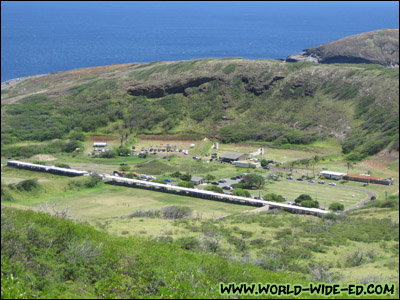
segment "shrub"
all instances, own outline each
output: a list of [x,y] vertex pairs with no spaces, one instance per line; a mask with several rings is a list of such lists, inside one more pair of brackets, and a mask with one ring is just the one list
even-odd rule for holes
[[203,189],[205,190],[212,191],[218,193],[223,193],[223,189],[217,186],[213,185],[209,186],[207,186]]
[[134,178],[134,174],[131,172],[128,173],[124,175],[126,176],[124,177],[132,179]]
[[160,217],[161,213],[160,210],[150,210],[146,211],[140,210],[135,210],[127,216],[128,218],[145,217],[155,218]]
[[124,147],[125,148],[121,148],[117,150],[119,156],[128,156],[130,154],[130,150],[129,149]]
[[178,183],[178,186],[189,188],[194,188],[194,183],[190,181],[180,181],[182,182]]
[[192,250],[200,247],[200,242],[197,238],[193,237],[183,237],[178,239],[177,238],[176,243],[182,248],[188,250]]
[[126,165],[122,165],[124,166],[120,166],[119,169],[120,171],[124,171],[125,172],[130,170],[130,166]]
[[236,189],[233,191],[233,195],[237,196],[246,197],[251,197],[251,194],[247,191],[243,189]]
[[312,197],[310,195],[306,194],[302,194],[296,198],[295,201],[297,203],[302,203],[300,202],[304,201],[312,200]]
[[266,194],[263,198],[268,201],[281,202],[285,202],[285,201],[282,195],[278,195],[274,193],[269,193],[271,194]]
[[178,206],[168,206],[161,209],[161,214],[162,214],[164,218],[171,219],[182,219],[182,218],[191,216],[192,212],[192,210],[190,207]]
[[144,158],[142,159],[147,158],[148,154],[146,153],[141,153],[137,156],[140,158]]
[[192,176],[190,175],[192,174],[187,173],[182,175],[181,174],[180,179],[183,181],[190,181]]
[[21,191],[30,191],[39,187],[40,186],[37,179],[27,179],[29,180],[25,180],[15,185],[16,188]]
[[262,159],[261,162],[261,166],[263,167],[268,165],[268,163],[266,159]]
[[173,173],[172,172],[171,177],[177,178],[180,178],[182,175],[182,173],[178,171],[177,171]]
[[102,152],[99,156],[101,158],[114,158],[116,157],[115,150],[111,151]]
[[323,219],[332,220],[337,220],[338,218],[338,216],[334,213],[328,213],[324,215],[323,214]]
[[337,210],[343,211],[344,209],[344,205],[338,202],[336,202],[332,203],[329,207],[329,211],[330,210],[338,211]]
[[99,175],[95,174],[95,175],[90,176],[90,178],[84,183],[85,187],[90,188],[92,188],[99,184],[101,181],[102,183],[102,179]]
[[304,207],[315,208],[319,208],[319,203],[318,201],[310,200],[305,200],[301,202],[300,201],[300,205]]

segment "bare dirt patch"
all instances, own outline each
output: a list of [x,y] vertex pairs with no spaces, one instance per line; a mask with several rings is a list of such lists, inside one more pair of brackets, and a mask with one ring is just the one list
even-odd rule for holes
[[51,155],[39,154],[37,155],[33,156],[29,159],[35,160],[42,161],[52,161],[57,159]]
[[364,162],[366,163],[366,164],[370,166],[379,168],[384,169],[388,169],[388,167],[381,163],[376,161],[370,160],[368,160]]
[[89,139],[89,141],[94,142],[106,142],[118,140],[118,138],[117,137],[105,136],[91,136]]
[[172,141],[196,141],[200,140],[192,137],[182,137],[174,135],[164,135],[160,136],[156,135],[146,136],[148,135],[143,135],[138,137],[142,140],[147,140]]
[[374,158],[376,158],[384,162],[388,163],[393,162],[399,159],[399,152],[397,151],[393,151],[383,150],[374,156]]

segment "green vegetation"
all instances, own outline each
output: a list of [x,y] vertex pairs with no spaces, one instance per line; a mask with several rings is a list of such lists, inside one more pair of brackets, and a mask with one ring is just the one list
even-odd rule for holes
[[[4,102],[13,97],[13,105],[2,104],[2,156],[110,174],[115,170],[129,172],[126,177],[135,178],[134,173],[156,175],[156,182],[164,183],[167,178],[182,186],[193,187],[192,175],[205,177],[207,183],[234,176],[244,171],[232,165],[209,160],[205,153],[233,151],[251,153],[264,146],[265,154],[256,156],[264,166],[274,159],[271,170],[249,169],[240,182],[234,185],[233,194],[246,197],[261,196],[268,201],[285,202],[284,197],[303,206],[342,211],[367,199],[366,189],[376,194],[377,199],[351,212],[330,213],[321,218],[304,215],[294,215],[275,209],[264,211],[253,207],[103,184],[99,176],[71,178],[11,168],[2,164],[1,198],[3,206],[44,211],[56,216],[2,208],[2,298],[160,298],[189,297],[218,298],[216,286],[219,281],[307,282],[311,280],[330,282],[398,282],[398,196],[393,196],[398,189],[398,103],[398,70],[368,65],[320,65],[312,63],[285,64],[275,61],[252,61],[233,58],[128,65],[114,69],[111,81],[108,72],[82,76],[80,83],[62,73],[47,77],[48,82],[28,81],[2,93]],[[295,178],[314,179],[321,169],[396,178],[394,187],[346,181],[337,182],[337,187],[316,184],[283,179],[290,174]],[[190,151],[190,157],[177,153],[143,154],[132,156],[131,146],[157,147],[169,143]],[[93,142],[103,138],[113,150],[94,155]],[[45,83],[50,93],[24,97],[25,93],[34,93]],[[57,217],[86,222],[101,231]],[[51,91],[53,80],[68,88]],[[221,188],[211,184],[206,190],[223,193]],[[396,150],[391,153],[370,157],[384,149]],[[219,150],[210,150],[214,141],[220,141]],[[270,175],[266,181],[260,174]],[[202,157],[193,161],[192,156]]]
[[329,206],[329,210],[338,211],[338,210],[343,211],[344,209],[344,205],[340,203],[336,202],[334,203],[333,203]]
[[[303,282],[294,276],[285,273],[265,272],[259,267],[227,261],[223,258],[207,254],[194,254],[180,248],[193,248],[193,241],[180,240],[178,245],[135,238],[119,238],[97,231],[85,225],[76,225],[67,220],[58,220],[45,214],[29,211],[18,211],[2,208],[1,257],[1,297],[25,299],[34,298],[112,298],[163,297],[167,293],[172,298],[202,297],[207,298],[221,297],[218,292],[217,286],[219,282],[243,282],[242,273],[246,272],[246,280],[253,282],[260,280],[267,282]],[[215,287],[212,291],[209,287]]]
[[274,193],[270,193],[265,195],[264,194],[263,199],[267,201],[280,202],[285,202],[285,201],[282,195],[278,195]]
[[[398,70],[368,65],[322,65],[306,62],[287,64],[269,60],[251,61],[235,58],[228,58],[127,65],[113,71],[114,80],[106,79],[105,73],[85,76],[85,82],[78,85],[71,78],[63,77],[59,74],[45,78],[35,79],[38,83],[27,80],[24,84],[4,93],[5,98],[23,94],[36,92],[40,85],[45,83],[51,86],[52,80],[62,80],[66,89],[57,92],[58,97],[50,97],[43,93],[25,97],[10,105],[2,105],[2,151],[9,157],[24,157],[45,152],[42,148],[50,144],[51,140],[68,138],[72,141],[84,141],[90,133],[112,133],[119,136],[122,144],[137,133],[176,133],[180,135],[217,136],[225,143],[248,141],[271,142],[276,147],[282,147],[307,145],[345,133],[342,143],[344,154],[357,153],[360,159],[374,154],[387,147],[398,151],[398,111],[392,109],[398,99]],[[7,146],[22,141],[45,141],[43,147],[26,146],[23,150]],[[59,145],[52,153],[68,152]],[[132,75],[129,81],[123,75],[127,72]],[[131,85],[138,86],[136,91]]]

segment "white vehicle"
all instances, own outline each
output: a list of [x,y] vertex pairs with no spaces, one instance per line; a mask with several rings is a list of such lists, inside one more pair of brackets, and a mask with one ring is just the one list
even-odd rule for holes
[[336,186],[336,183],[332,182],[328,184],[331,186]]
[[143,174],[141,176],[142,179],[147,179],[148,178],[147,175]]

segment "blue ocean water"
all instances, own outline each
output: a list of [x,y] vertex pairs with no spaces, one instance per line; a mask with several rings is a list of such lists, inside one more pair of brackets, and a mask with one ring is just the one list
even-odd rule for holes
[[249,59],[265,58],[269,59],[282,58],[300,52],[304,49],[319,45],[351,35],[384,28],[399,28],[399,6],[398,1],[327,2],[323,1],[313,2],[282,1],[262,2],[241,1],[235,2],[189,2],[134,2],[102,1],[52,2],[29,1],[23,2],[1,1],[1,81],[24,76],[88,67],[122,63],[181,60],[210,57],[241,57]]

